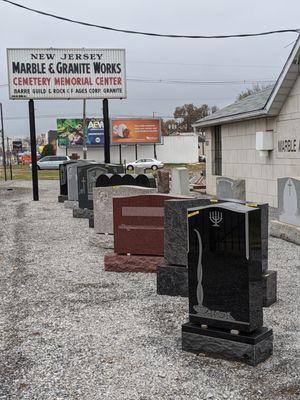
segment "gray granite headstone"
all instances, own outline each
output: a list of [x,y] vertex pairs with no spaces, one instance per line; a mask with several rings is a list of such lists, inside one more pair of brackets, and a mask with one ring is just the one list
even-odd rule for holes
[[171,184],[171,193],[173,194],[186,195],[190,194],[189,182],[189,178],[188,169],[184,167],[178,167],[180,168],[176,168],[172,169],[171,176],[172,177]]
[[218,177],[216,181],[216,192],[217,198],[226,199],[231,199],[245,201],[246,197],[245,180],[239,179],[234,179],[227,177]]
[[300,177],[287,177],[283,178],[278,178],[278,201],[279,221],[285,223],[295,225],[300,227]]
[[93,188],[94,217],[94,228],[96,233],[106,233],[113,234],[113,197],[125,197],[141,195],[152,193],[156,193],[156,188],[148,188],[132,186],[110,186],[108,187],[99,187]]
[[74,201],[78,201],[78,187],[77,170],[78,166],[86,164],[91,162],[92,161],[82,160],[78,161],[78,162],[70,164],[67,165],[67,170],[68,190],[68,200]]
[[164,255],[166,264],[187,266],[187,248],[188,244],[187,233],[187,209],[190,208],[204,206],[211,204],[209,199],[198,199],[182,200],[169,200],[165,202],[164,234]]

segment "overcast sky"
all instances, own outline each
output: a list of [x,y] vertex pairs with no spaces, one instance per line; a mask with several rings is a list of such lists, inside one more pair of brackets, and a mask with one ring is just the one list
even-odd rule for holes
[[[292,33],[253,38],[235,39],[173,39],[138,36],[95,29],[56,20],[14,7],[0,0],[0,44],[1,48],[0,69],[0,85],[7,83],[6,48],[11,47],[52,47],[125,48],[127,61],[127,77],[165,79],[208,80],[275,80],[292,48],[292,43],[297,37]],[[55,14],[98,24],[119,28],[164,33],[197,35],[230,34],[292,28],[299,28],[300,2],[296,0],[275,1],[271,0],[211,0],[207,1],[195,0],[112,0],[108,1],[96,0],[77,1],[73,0],[53,0],[49,1],[27,0],[14,0],[22,4]],[[128,100],[110,100],[110,112],[112,116],[151,116],[154,111],[156,116],[171,117],[176,106],[192,102],[196,105],[207,104],[221,107],[234,101],[238,93],[251,85],[238,84],[224,85],[178,85],[128,82]],[[49,101],[35,101],[38,134],[56,128],[56,116],[77,117],[82,111],[82,101]],[[10,137],[28,136],[28,106],[27,101],[8,100],[8,90],[6,86],[0,86],[0,100],[3,104],[5,132]],[[87,105],[87,113],[91,116],[102,116],[102,100],[88,100]]]

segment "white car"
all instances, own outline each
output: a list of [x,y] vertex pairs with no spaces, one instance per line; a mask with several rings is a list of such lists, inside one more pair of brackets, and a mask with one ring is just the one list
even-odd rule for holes
[[39,170],[46,170],[55,169],[59,169],[59,165],[63,163],[64,161],[68,161],[71,159],[67,156],[46,156],[37,161],[37,165]]
[[145,158],[141,159],[139,159],[135,161],[127,163],[126,164],[126,169],[130,171],[134,170],[135,167],[140,167],[145,169],[149,169],[156,170],[159,168],[163,168],[164,167],[164,163],[155,159]]

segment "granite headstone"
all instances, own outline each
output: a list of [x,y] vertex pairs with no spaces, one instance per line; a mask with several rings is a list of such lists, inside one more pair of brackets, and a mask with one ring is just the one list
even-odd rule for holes
[[239,179],[234,179],[227,177],[217,177],[216,182],[216,192],[217,198],[222,199],[231,199],[245,201],[246,197],[245,180]]
[[272,331],[263,327],[262,282],[261,209],[236,203],[222,203],[188,210],[189,251],[188,256],[189,306],[189,323],[182,325],[182,345],[184,350],[199,353],[207,353],[216,356],[233,358],[250,364],[255,365],[272,355],[273,339]]
[[280,178],[277,180],[278,186],[278,203],[279,221],[285,223],[293,225],[300,227],[300,178],[292,177],[286,177],[284,178]]
[[170,192],[170,175],[169,171],[161,169],[158,169],[156,173],[157,181],[157,185],[158,193],[166,193],[166,194]]
[[120,254],[153,255],[164,256],[164,205],[165,201],[176,197],[170,195],[158,194],[151,194],[149,195],[144,195],[128,197],[115,197],[113,200],[113,215],[114,225],[115,253]]
[[105,233],[113,234],[113,197],[126,197],[144,194],[154,193],[156,192],[156,188],[147,188],[132,186],[109,186],[107,187],[97,187],[93,189],[94,217],[94,226],[95,232],[100,234]]

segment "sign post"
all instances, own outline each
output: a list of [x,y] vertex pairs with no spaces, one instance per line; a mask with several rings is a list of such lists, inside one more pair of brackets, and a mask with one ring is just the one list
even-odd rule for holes
[[103,113],[104,133],[104,162],[106,163],[110,163],[110,129],[109,116],[108,99],[104,99],[103,102]]
[[34,102],[31,98],[28,103],[29,105],[29,113],[30,135],[31,154],[32,174],[32,180],[33,194],[33,198],[34,202],[39,200],[38,181],[37,161],[36,152],[36,134],[35,121]]
[[5,144],[4,135],[4,129],[3,118],[3,114],[2,103],[0,103],[1,119],[1,127],[2,145],[2,161],[4,173],[4,177],[5,181],[7,181],[6,164]]

